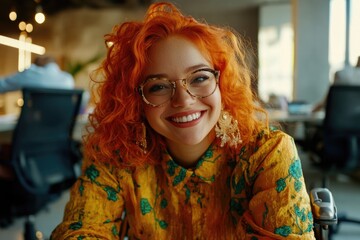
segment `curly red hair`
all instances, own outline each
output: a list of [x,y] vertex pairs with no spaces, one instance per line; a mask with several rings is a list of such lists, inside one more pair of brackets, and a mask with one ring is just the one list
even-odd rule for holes
[[267,124],[267,117],[259,118],[258,113],[266,113],[257,103],[257,99],[251,88],[251,73],[245,59],[245,45],[241,38],[233,31],[227,28],[221,28],[197,21],[193,18],[182,15],[178,9],[170,3],[155,3],[150,6],[143,22],[126,22],[115,27],[112,33],[105,36],[105,40],[109,47],[107,56],[98,71],[102,80],[98,81],[94,79],[98,97],[94,111],[89,118],[90,122],[88,135],[84,139],[86,156],[96,160],[113,164],[117,166],[139,166],[145,163],[154,164],[158,162],[161,149],[165,144],[163,139],[146,124],[148,148],[145,154],[135,141],[141,137],[141,123],[147,123],[143,113],[143,102],[140,95],[136,90],[142,80],[143,71],[148,59],[148,52],[151,47],[160,40],[172,35],[177,35],[188,39],[195,43],[203,54],[209,57],[215,68],[221,72],[219,87],[221,92],[223,106],[238,121],[242,139],[244,144],[252,140]]

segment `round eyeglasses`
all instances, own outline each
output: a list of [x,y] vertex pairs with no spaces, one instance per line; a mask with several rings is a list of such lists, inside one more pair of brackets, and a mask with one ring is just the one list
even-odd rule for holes
[[220,71],[207,68],[202,68],[204,69],[199,69],[193,72],[187,77],[183,79],[173,80],[172,81],[166,78],[162,77],[151,77],[146,79],[138,88],[138,90],[142,97],[145,103],[150,105],[154,107],[158,107],[167,102],[174,96],[176,88],[176,82],[180,80],[181,84],[192,97],[200,98],[204,98],[209,96],[213,94],[217,87],[220,74]]

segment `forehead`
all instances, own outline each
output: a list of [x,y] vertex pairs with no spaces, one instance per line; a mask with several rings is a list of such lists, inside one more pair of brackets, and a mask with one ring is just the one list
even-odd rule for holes
[[199,65],[205,65],[211,67],[212,65],[204,53],[202,53],[198,47],[193,43],[189,40],[183,37],[177,36],[171,36],[167,38],[160,41],[154,45],[149,49],[147,66],[145,68],[145,74],[164,74],[168,75],[175,74],[182,74],[188,71],[191,67]]

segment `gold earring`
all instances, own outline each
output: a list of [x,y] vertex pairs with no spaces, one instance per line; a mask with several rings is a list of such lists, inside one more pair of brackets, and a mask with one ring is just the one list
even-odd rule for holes
[[137,139],[136,143],[142,150],[145,155],[147,152],[147,148],[146,131],[146,127],[144,123],[141,123],[141,128],[142,132],[138,138],[138,141]]
[[237,145],[242,143],[241,137],[240,136],[240,132],[238,126],[238,122],[231,116],[229,112],[222,110],[221,113],[220,117],[215,127],[216,137],[221,139],[219,140],[221,140],[220,146],[222,147],[227,143],[231,146],[232,146],[236,147]]

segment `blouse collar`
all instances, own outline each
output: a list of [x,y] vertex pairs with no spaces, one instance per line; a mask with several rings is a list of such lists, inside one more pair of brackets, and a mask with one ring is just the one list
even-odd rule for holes
[[168,152],[169,151],[164,151],[162,158],[162,167],[164,171],[170,185],[175,188],[179,190],[183,188],[186,183],[192,178],[197,178],[197,181],[201,181],[210,184],[214,182],[220,171],[225,162],[224,159],[226,159],[223,149],[215,142],[210,145],[198,162],[195,168],[187,169],[181,166],[176,163]]

